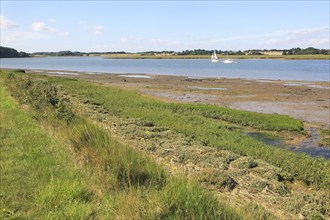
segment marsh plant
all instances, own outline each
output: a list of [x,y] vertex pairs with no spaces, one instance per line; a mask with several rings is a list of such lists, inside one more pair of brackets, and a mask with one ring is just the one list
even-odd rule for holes
[[330,183],[330,164],[329,160],[318,158],[313,158],[307,155],[297,153],[284,149],[273,147],[256,140],[241,132],[232,125],[242,125],[265,130],[303,132],[303,124],[300,120],[294,119],[285,115],[256,113],[229,109],[213,105],[166,103],[150,98],[145,97],[138,93],[121,89],[103,86],[79,80],[73,80],[56,77],[48,79],[57,85],[61,85],[66,92],[73,94],[80,99],[92,102],[103,103],[102,107],[113,114],[121,117],[134,118],[150,122],[157,126],[168,128],[185,135],[201,141],[209,146],[224,150],[228,150],[238,154],[260,159],[279,167],[288,172],[297,180],[303,181],[308,185],[329,189]]
[[[44,79],[34,79],[15,72],[11,74],[1,71],[1,153],[0,157],[1,167],[1,208],[0,215],[1,219],[148,219],[241,219],[240,215],[234,210],[219,202],[215,196],[203,189],[196,183],[179,176],[170,176],[161,165],[157,163],[147,155],[119,142],[105,130],[86,119],[79,116],[72,111],[69,103],[58,89],[58,85]],[[19,100],[19,106],[15,101],[9,94]]]

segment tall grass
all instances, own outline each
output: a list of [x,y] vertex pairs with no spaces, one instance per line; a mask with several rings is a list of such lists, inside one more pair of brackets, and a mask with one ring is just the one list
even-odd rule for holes
[[[216,219],[232,219],[234,220],[239,218],[234,211],[227,208],[219,209],[214,209],[217,203],[216,199],[208,199],[212,197],[210,193],[206,193],[195,183],[189,182],[182,178],[177,178],[169,184],[167,184],[163,191],[165,200],[168,205],[166,208],[170,211],[164,213],[160,218],[171,219],[208,219],[204,216],[212,216]],[[205,209],[209,213],[203,213]],[[191,212],[192,209],[195,212]],[[198,209],[195,208],[198,207]]]
[[56,218],[58,219],[63,218],[78,219],[87,218],[93,213],[93,204],[90,199],[94,196],[88,184],[84,181],[85,177],[72,160],[65,150],[55,141],[48,136],[46,132],[35,124],[33,119],[29,113],[24,112],[18,108],[13,100],[9,98],[1,83],[1,109],[0,113],[1,117],[1,152],[0,156],[1,170],[1,185],[0,189],[1,195],[0,199],[1,203],[0,219],[31,219],[40,218],[45,219]]
[[231,110],[215,106],[205,105],[192,105],[168,104],[149,98],[144,97],[137,93],[129,91],[97,85],[81,81],[76,81],[60,78],[52,78],[51,80],[55,83],[62,86],[64,90],[79,97],[84,101],[101,103],[110,113],[126,117],[138,118],[155,123],[159,126],[170,128],[189,136],[202,140],[206,144],[222,149],[229,150],[233,152],[258,158],[280,167],[293,174],[296,179],[301,180],[310,185],[311,184],[320,187],[329,188],[330,184],[330,164],[329,160],[317,158],[313,158],[304,154],[299,154],[283,149],[272,147],[257,141],[233,129],[229,129],[225,124],[218,120],[214,120],[213,118],[225,120],[231,122],[255,127],[260,129],[302,131],[302,123],[298,120],[293,119],[287,116],[279,115],[269,115],[258,113],[254,113],[236,110]]
[[[111,219],[115,218],[132,219],[166,219],[170,218],[189,219],[240,219],[236,212],[217,201],[216,197],[204,191],[197,185],[181,178],[168,176],[164,169],[144,154],[118,142],[105,131],[91,122],[76,115],[70,110],[70,102],[63,105],[58,104],[62,98],[58,93],[57,88],[45,81],[34,80],[15,74],[6,74],[2,72],[1,78],[6,80],[7,87],[20,103],[29,106],[28,113],[22,110],[9,98],[2,85],[1,98],[2,103],[10,103],[2,105],[1,117],[6,119],[1,123],[1,129],[18,130],[7,137],[1,138],[5,142],[0,146],[6,146],[6,151],[1,154],[1,163],[9,165],[2,168],[1,177],[6,187],[1,188],[1,195],[10,195],[12,190],[15,196],[1,197],[2,213],[3,217],[21,218],[63,219]],[[57,114],[59,110],[66,115],[70,115],[69,119]],[[49,100],[49,90],[53,91],[53,98]],[[53,138],[49,137],[45,131],[51,132]],[[38,126],[36,122],[43,126],[44,130]],[[15,178],[23,181],[14,182]],[[39,113],[44,116],[38,118]],[[190,199],[183,202],[186,197]],[[37,100],[32,100],[35,95]],[[23,162],[22,166],[16,165]],[[6,131],[1,135],[7,135]]]
[[160,188],[166,183],[167,176],[166,176],[165,171],[154,162],[144,155],[124,145],[122,145],[107,134],[99,127],[83,120],[80,120],[69,127],[71,128],[68,132],[69,139],[73,147],[78,153],[83,152],[84,158],[82,158],[84,163],[90,164],[93,166],[99,164],[103,170],[103,172],[107,172],[112,174],[114,178],[113,181],[116,181],[118,187],[123,188],[135,186],[156,186]]

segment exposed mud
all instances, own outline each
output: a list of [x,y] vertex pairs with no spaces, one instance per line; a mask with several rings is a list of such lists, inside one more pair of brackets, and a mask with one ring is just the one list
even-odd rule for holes
[[220,105],[238,109],[267,113],[285,114],[312,124],[316,126],[330,127],[330,82],[285,81],[277,80],[251,80],[237,79],[188,77],[149,75],[137,75],[140,77],[132,77],[129,74],[124,77],[113,74],[101,74],[93,75],[80,73],[79,77],[104,84],[110,84],[117,87],[130,89],[138,91],[144,94],[166,100],[181,102],[198,103],[204,103]]
[[330,124],[330,108],[327,107],[328,103],[324,101],[315,102],[315,101],[303,103],[299,102],[292,102],[278,101],[274,102],[266,101],[250,101],[248,102],[234,102],[230,104],[230,107],[237,109],[245,110],[264,113],[269,113],[284,114],[289,115],[293,117],[310,123],[323,124],[328,127]]

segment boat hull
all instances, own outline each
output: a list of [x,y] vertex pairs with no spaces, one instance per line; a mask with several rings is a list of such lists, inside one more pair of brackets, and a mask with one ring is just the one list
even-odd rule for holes
[[223,63],[230,64],[230,63],[234,63],[234,61],[232,60],[224,60]]

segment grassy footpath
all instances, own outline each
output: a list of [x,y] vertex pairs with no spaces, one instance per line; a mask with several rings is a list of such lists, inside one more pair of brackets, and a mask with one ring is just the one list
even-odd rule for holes
[[[72,112],[67,101],[58,94],[58,89],[46,80],[34,80],[16,73],[8,73],[1,71],[1,80],[1,187],[0,191],[1,195],[1,218],[54,219],[209,219],[240,219],[239,214],[224,205],[219,203],[215,197],[202,189],[198,184],[181,177],[169,177],[164,169],[144,154],[118,142],[105,131],[87,120],[79,117]],[[21,109],[13,99],[8,96],[7,89],[13,95],[26,110]]]
[[[330,164],[329,160],[320,159],[278,148],[271,147],[242,134],[233,127],[228,126],[228,124],[211,118],[224,119],[228,121],[239,123],[247,124],[258,128],[280,130],[293,130],[300,131],[303,125],[299,121],[286,116],[257,114],[240,111],[223,110],[215,106],[201,105],[190,105],[168,104],[152,99],[144,97],[137,93],[93,84],[78,80],[73,80],[53,77],[50,80],[59,85],[66,91],[77,96],[85,102],[93,103],[96,105],[101,105],[112,114],[133,118],[139,118],[153,123],[159,126],[168,127],[186,135],[201,140],[207,145],[213,146],[222,149],[264,160],[274,165],[282,168],[293,175],[296,179],[304,181],[306,184],[329,189],[330,183]],[[240,119],[240,121],[236,122],[235,119]]]

